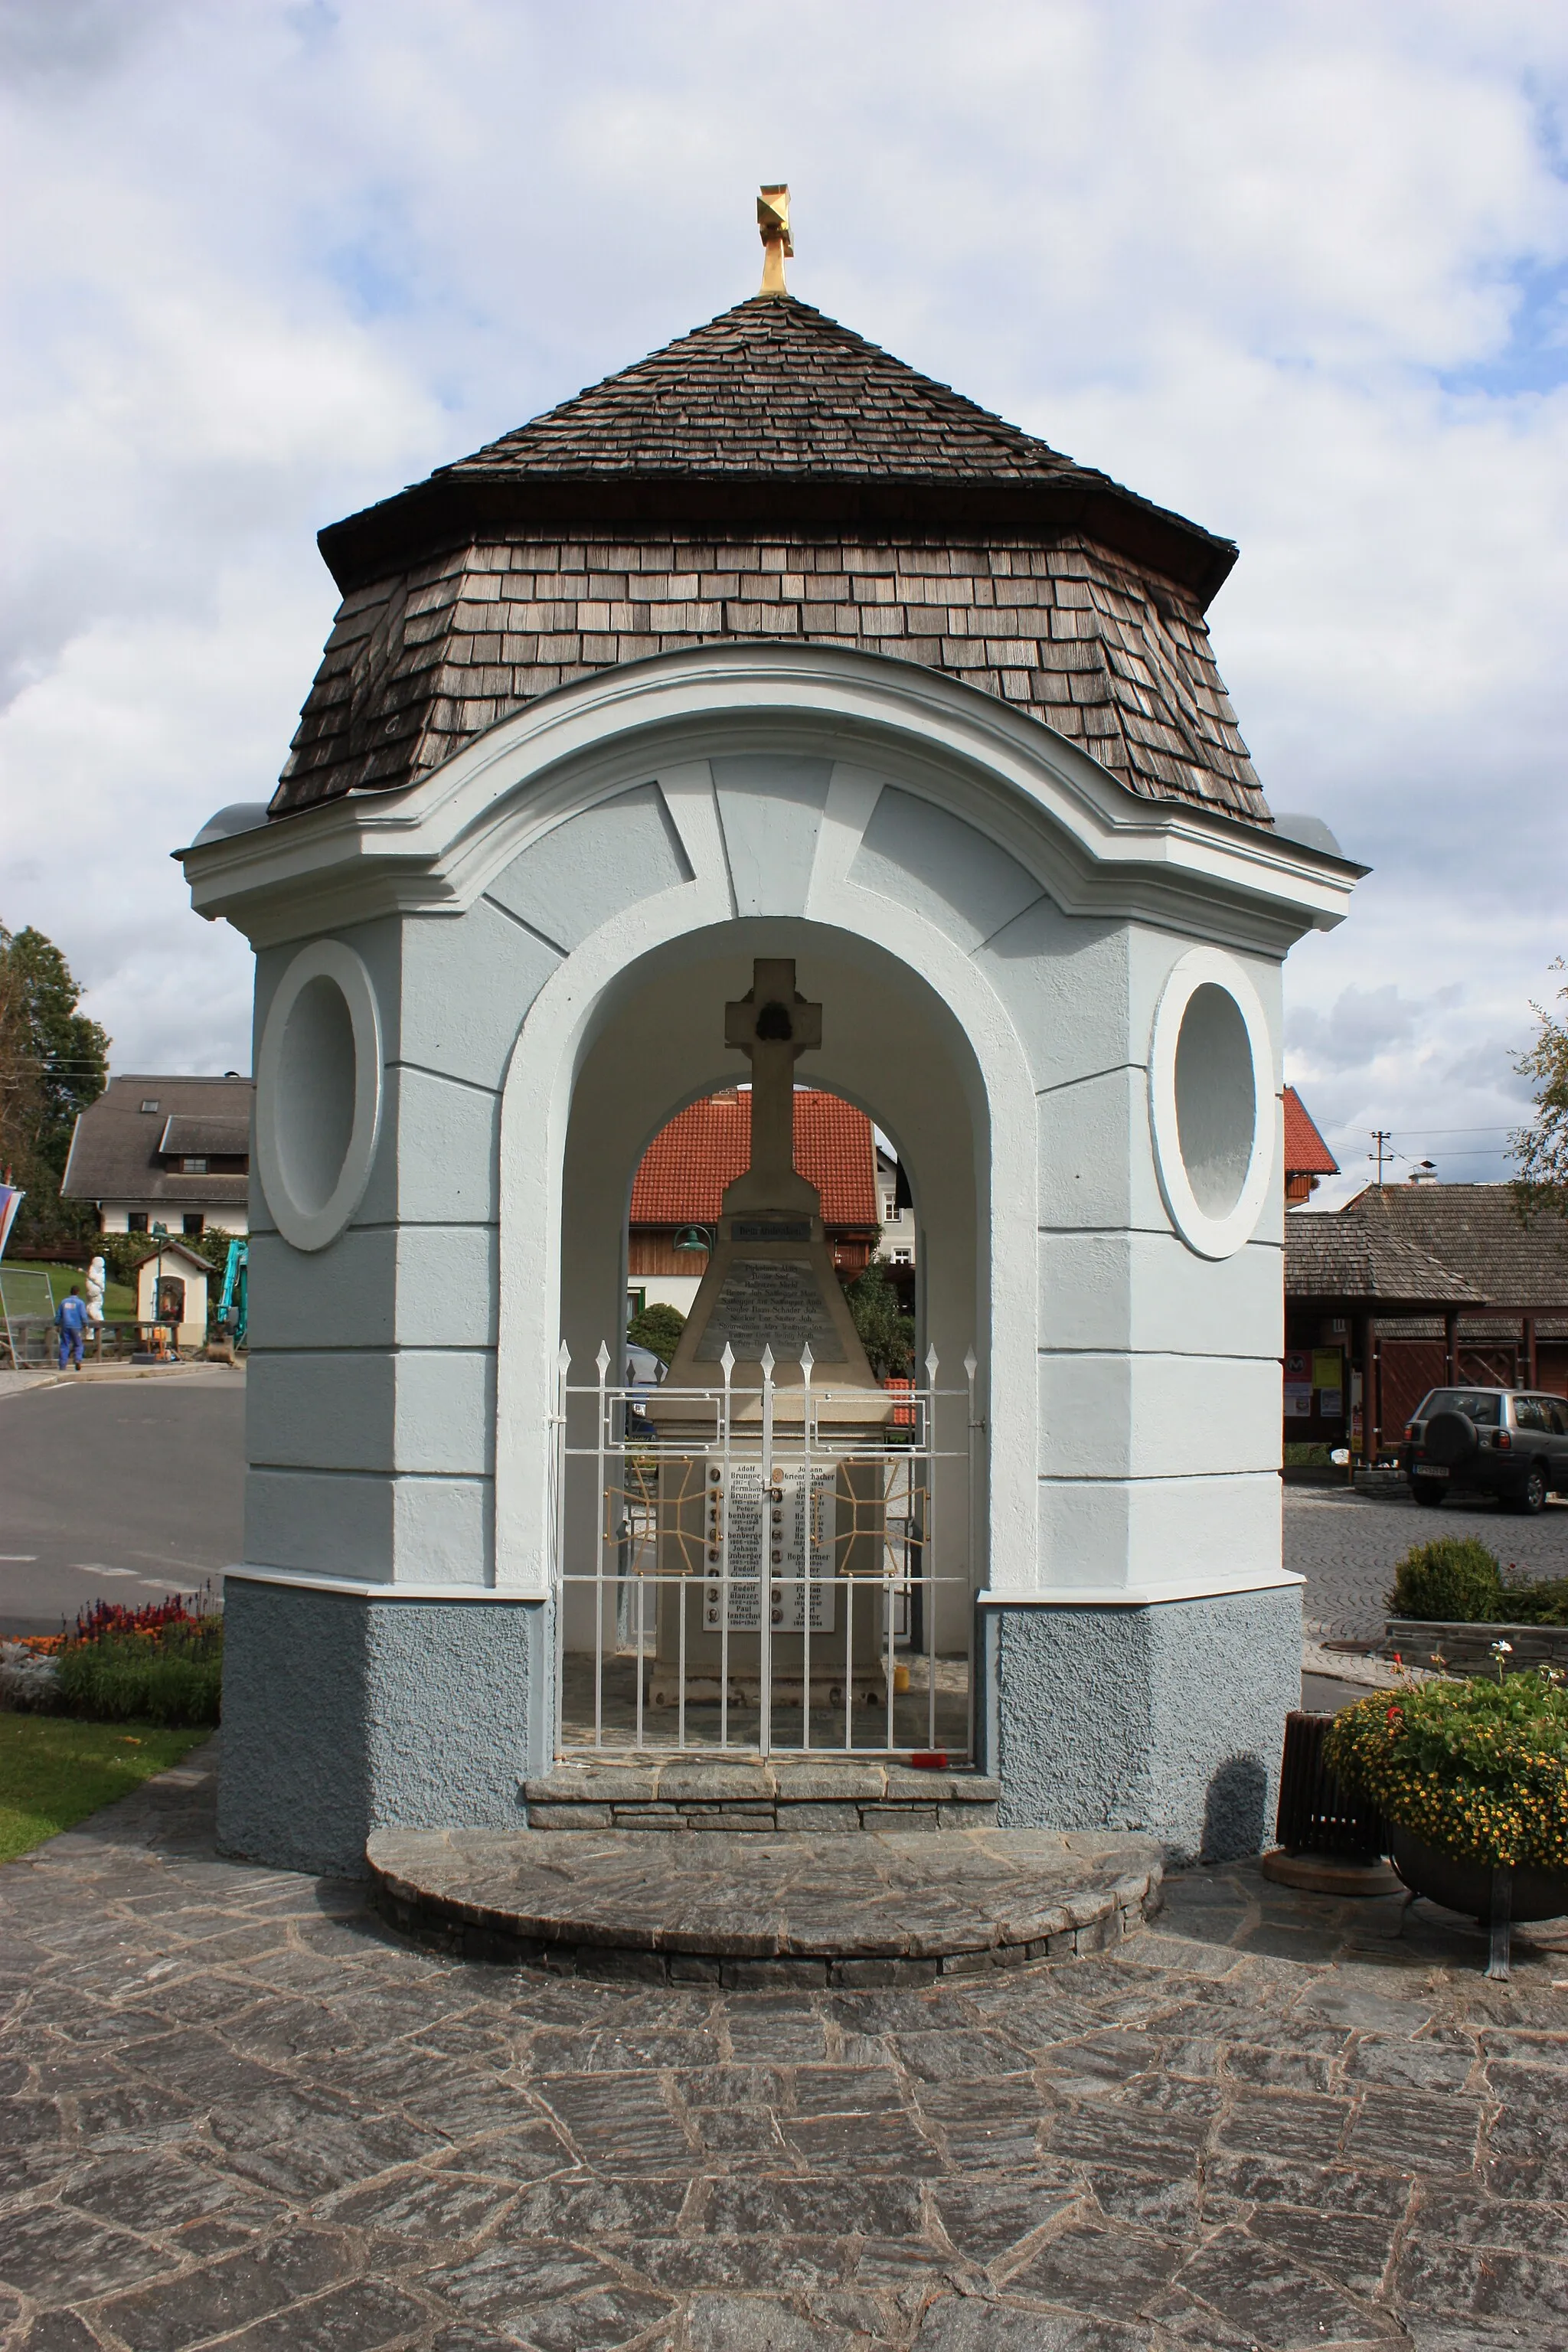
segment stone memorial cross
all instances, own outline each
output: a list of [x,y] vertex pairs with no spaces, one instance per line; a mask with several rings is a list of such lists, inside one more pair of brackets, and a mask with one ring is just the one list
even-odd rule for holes
[[753,986],[745,997],[725,1007],[725,1043],[748,1054],[752,1066],[751,1154],[749,1170],[725,1191],[724,1210],[804,1209],[808,1215],[818,1213],[817,1192],[796,1171],[794,1159],[794,1095],[795,1062],[803,1052],[821,1048],[823,1008],[796,993],[794,959],[756,959],[753,967]]

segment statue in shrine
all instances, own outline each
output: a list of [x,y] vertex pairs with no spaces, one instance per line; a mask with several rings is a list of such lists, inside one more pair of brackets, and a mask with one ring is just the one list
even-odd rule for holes
[[[795,1167],[795,1063],[821,1044],[822,1008],[797,994],[793,959],[757,959],[748,995],[726,1006],[726,1044],[747,1054],[752,1066],[750,1167],[725,1190],[713,1249],[665,1385],[645,1409],[660,1439],[713,1447],[717,1410],[689,1393],[729,1390],[731,1448],[727,1465],[712,1453],[665,1456],[660,1465],[658,1645],[650,1704],[678,1705],[683,1675],[687,1705],[717,1699],[721,1685],[742,1705],[768,1680],[774,1707],[801,1705],[809,1677],[812,1707],[884,1703],[887,1690],[880,1590],[885,1518],[881,1459],[852,1459],[854,1448],[879,1445],[895,1408],[870,1368],[833,1263],[817,1191]],[[879,1579],[877,1591],[850,1592],[846,1578]],[[763,1459],[765,1416],[774,1458]],[[690,1576],[691,1588],[663,1580]]]
[[86,1277],[86,1306],[89,1321],[97,1327],[104,1321],[104,1301],[106,1286],[106,1261],[100,1253],[92,1258]]

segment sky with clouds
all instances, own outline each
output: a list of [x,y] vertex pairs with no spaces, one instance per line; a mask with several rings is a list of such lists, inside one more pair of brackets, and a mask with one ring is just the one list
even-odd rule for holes
[[756,12],[709,0],[0,0],[5,552],[0,627],[0,921],[38,924],[65,948],[124,1069],[248,1067],[248,950],[193,916],[169,855],[218,804],[270,792],[334,609],[315,530],[492,437],[755,290],[757,182],[787,177],[795,193],[793,289],[943,381],[1241,545],[1210,618],[1220,664],[1273,805],[1318,812],[1373,870],[1342,930],[1303,941],[1288,964],[1288,1067],[1339,1153],[1358,1183],[1373,1127],[1449,1178],[1498,1176],[1528,1093],[1510,1070],[1568,941],[1563,747],[1568,702],[1568,12],[1530,0],[862,0]]

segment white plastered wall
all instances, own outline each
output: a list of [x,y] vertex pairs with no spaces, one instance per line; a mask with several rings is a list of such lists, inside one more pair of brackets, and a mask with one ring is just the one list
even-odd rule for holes
[[[1228,1260],[1200,1259],[1175,1235],[1154,1180],[1146,1093],[1150,1025],[1165,974],[1195,937],[1236,949],[1268,1009],[1278,1058],[1278,963],[1292,935],[1337,918],[1349,881],[1310,856],[1188,811],[1138,806],[1079,755],[986,698],[892,663],[773,648],[749,664],[700,652],[563,695],[555,710],[509,722],[399,801],[397,851],[445,824],[449,846],[421,866],[415,911],[310,928],[290,913],[283,842],[193,852],[213,901],[248,857],[258,935],[289,939],[261,956],[258,1016],[300,939],[330,934],[363,954],[381,999],[387,1074],[380,1149],[364,1196],[342,1234],[308,1257],[284,1248],[255,1202],[252,1559],[313,1573],[543,1591],[550,1566],[543,1443],[563,1301],[559,1233],[574,1096],[627,976],[729,927],[729,953],[810,953],[812,940],[863,943],[947,1009],[963,1046],[985,1243],[971,1275],[991,1428],[988,1567],[992,1591],[1020,1599],[1214,1591],[1278,1579],[1279,1174],[1257,1234]],[[367,805],[314,813],[291,837],[323,908],[333,858],[355,855],[392,813]],[[688,1080],[650,1113],[645,1136],[689,1096],[735,1073],[698,1057]],[[661,750],[627,711],[645,692],[681,719]],[[840,1082],[898,1134],[886,1089]],[[622,1268],[605,1257],[605,1316],[618,1311]],[[553,726],[572,752],[542,768],[541,735]]]

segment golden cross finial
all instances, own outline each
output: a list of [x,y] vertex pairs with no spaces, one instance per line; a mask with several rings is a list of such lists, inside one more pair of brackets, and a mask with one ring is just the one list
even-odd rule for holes
[[764,248],[764,265],[760,294],[783,296],[787,292],[784,268],[784,257],[793,257],[794,249],[790,228],[788,185],[780,184],[762,186],[757,206],[759,231]]

